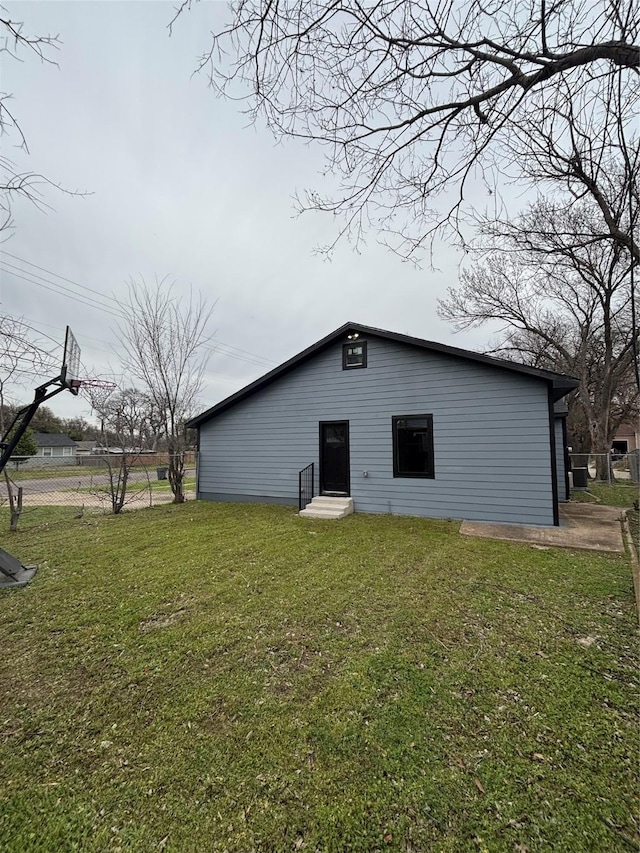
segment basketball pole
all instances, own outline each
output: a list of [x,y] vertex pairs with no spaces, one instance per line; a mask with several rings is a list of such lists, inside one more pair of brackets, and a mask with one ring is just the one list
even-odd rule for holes
[[[35,389],[33,402],[29,405],[18,411],[6,432],[0,444],[2,451],[0,458],[0,475],[3,471],[23,435],[29,426],[40,405],[64,390],[71,390],[64,384],[64,377],[62,373],[61,375],[47,382]],[[58,387],[48,392],[49,387],[55,383],[60,383]],[[15,431],[9,440],[8,437],[15,428]]]
[[[69,390],[72,394],[77,395],[82,384],[77,375],[80,358],[80,351],[74,336],[67,325],[65,340],[63,362],[60,375],[42,384],[35,389],[33,402],[17,412],[0,443],[0,475],[4,472],[6,465],[41,404],[65,390]],[[0,590],[25,586],[33,577],[37,571],[38,566],[26,566],[6,551],[0,547]]]

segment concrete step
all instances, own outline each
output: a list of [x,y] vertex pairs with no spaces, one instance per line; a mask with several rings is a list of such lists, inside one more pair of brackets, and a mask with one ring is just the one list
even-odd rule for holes
[[303,517],[313,518],[340,519],[354,512],[353,500],[349,498],[325,496],[317,496],[298,514]]
[[324,507],[348,509],[353,507],[353,500],[349,497],[337,497],[322,495],[313,498],[311,502],[312,506]]

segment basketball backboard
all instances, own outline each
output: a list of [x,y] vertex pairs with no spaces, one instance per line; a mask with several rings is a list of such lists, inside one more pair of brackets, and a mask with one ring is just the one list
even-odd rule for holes
[[66,331],[61,377],[62,384],[72,392],[77,395],[79,391],[79,376],[81,351],[76,339],[68,325]]

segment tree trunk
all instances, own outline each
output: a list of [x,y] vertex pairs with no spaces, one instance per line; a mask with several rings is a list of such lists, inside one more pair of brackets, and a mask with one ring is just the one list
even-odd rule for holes
[[14,484],[5,469],[4,473],[8,496],[10,509],[10,532],[17,532],[19,520],[23,506],[23,490],[21,486],[17,488],[17,493],[14,489]]
[[113,514],[119,514],[123,508],[126,501],[126,497],[128,482],[129,466],[126,454],[122,454],[117,469],[113,466],[110,456],[107,456],[106,461],[109,479],[108,483],[109,493]]
[[23,504],[23,489],[20,485],[17,492],[17,500],[12,504],[11,511],[11,519],[10,530],[13,532],[17,532],[19,519],[22,512]]
[[168,444],[169,462],[169,468],[168,473],[170,484],[174,497],[174,503],[180,503],[185,502],[185,498],[183,489],[184,471],[184,452],[177,442],[170,441]]
[[611,465],[611,452],[610,454],[611,442],[605,424],[596,419],[592,419],[590,423],[590,429],[592,440],[592,453],[595,454],[595,463],[596,472],[595,477],[598,481],[611,483],[615,481]]
[[113,497],[113,510],[114,514],[119,514],[123,508],[125,503],[128,481],[129,466],[127,463],[127,458],[126,454],[122,454],[119,467],[116,488]]

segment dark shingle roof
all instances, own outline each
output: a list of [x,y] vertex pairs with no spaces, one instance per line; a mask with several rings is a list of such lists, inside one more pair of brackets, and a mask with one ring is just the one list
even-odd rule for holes
[[355,323],[347,323],[330,334],[258,379],[187,422],[186,426],[190,428],[197,427],[276,380],[327,347],[344,338],[349,333],[357,333],[395,341],[422,349],[476,362],[547,381],[551,386],[553,399],[557,400],[576,387],[579,383],[575,379],[566,375],[471,351]]
[[39,447],[51,447],[72,446],[76,446],[77,442],[71,439],[66,434],[44,433],[33,433],[33,439]]

